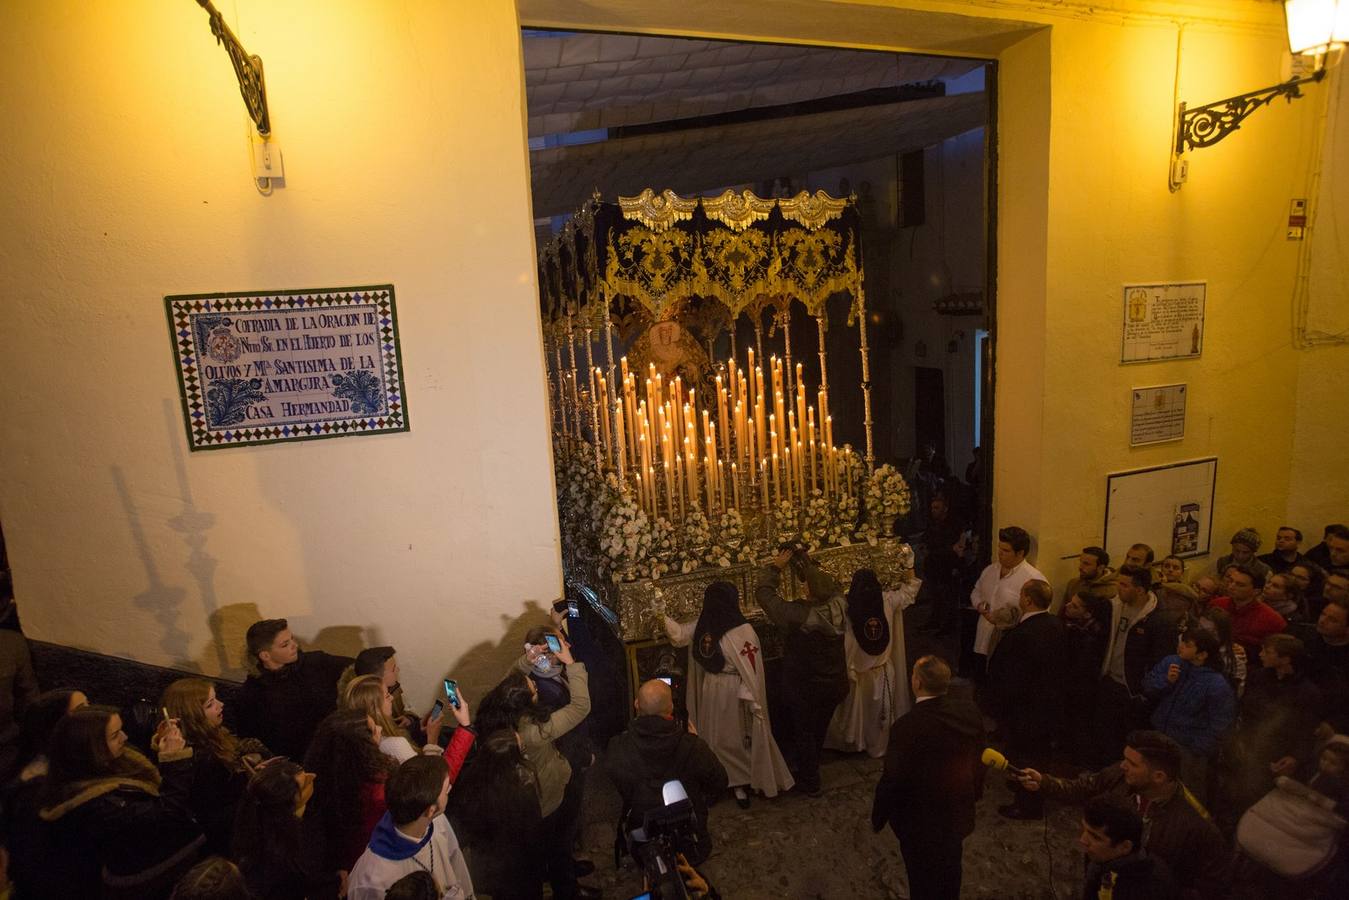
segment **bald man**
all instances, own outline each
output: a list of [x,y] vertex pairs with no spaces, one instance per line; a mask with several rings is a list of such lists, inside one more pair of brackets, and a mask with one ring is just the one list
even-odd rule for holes
[[700,864],[711,850],[711,838],[707,828],[707,806],[727,790],[728,778],[726,770],[706,742],[674,720],[673,696],[670,687],[656,678],[640,685],[634,704],[636,715],[626,731],[612,739],[604,760],[604,767],[623,799],[623,833],[641,826],[645,812],[663,805],[662,788],[666,781],[677,780],[682,783],[698,818],[696,837],[690,846],[676,848],[685,854],[693,865]]

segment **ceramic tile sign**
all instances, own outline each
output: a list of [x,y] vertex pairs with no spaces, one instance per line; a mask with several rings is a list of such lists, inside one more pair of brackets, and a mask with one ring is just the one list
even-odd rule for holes
[[189,446],[195,450],[409,430],[393,285],[333,289],[166,296],[165,302],[174,348]]
[[1132,398],[1130,444],[1134,446],[1177,440],[1184,437],[1187,387],[1184,383],[1154,387],[1134,388],[1131,393]]
[[1122,363],[1136,363],[1160,360],[1198,358],[1201,354],[1204,320],[1206,282],[1125,285],[1123,289]]

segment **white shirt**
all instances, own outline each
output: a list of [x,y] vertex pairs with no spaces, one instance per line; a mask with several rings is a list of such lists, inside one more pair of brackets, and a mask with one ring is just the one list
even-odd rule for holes
[[[996,561],[984,569],[971,593],[971,603],[977,609],[982,603],[988,603],[991,612],[1008,607],[1018,607],[1020,588],[1029,580],[1047,580],[1044,575],[1024,559],[1005,576],[1001,576],[1001,566]],[[987,656],[990,652],[993,635],[995,630],[993,625],[981,616],[978,622],[973,649],[975,653]]]
[[[434,832],[429,842],[413,856],[402,860],[394,860],[381,857],[368,847],[349,873],[347,900],[382,900],[390,886],[404,875],[417,871],[428,871],[442,891],[441,900],[472,900],[474,893],[468,869],[455,835],[447,819],[442,814],[433,820]],[[398,837],[413,844],[417,842],[398,831]]]

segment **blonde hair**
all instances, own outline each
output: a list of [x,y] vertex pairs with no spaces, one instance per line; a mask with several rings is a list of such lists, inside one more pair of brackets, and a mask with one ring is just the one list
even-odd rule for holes
[[346,688],[344,699],[346,708],[365,713],[379,725],[386,737],[398,736],[409,738],[408,732],[384,713],[384,699],[388,690],[383,683],[382,675],[366,675],[352,679]]
[[161,706],[167,709],[171,718],[177,719],[181,731],[189,746],[208,750],[229,768],[236,770],[240,769],[239,756],[239,746],[237,738],[222,725],[216,725],[206,718],[204,707],[214,686],[209,680],[197,678],[185,678],[173,682],[165,690],[161,698]]

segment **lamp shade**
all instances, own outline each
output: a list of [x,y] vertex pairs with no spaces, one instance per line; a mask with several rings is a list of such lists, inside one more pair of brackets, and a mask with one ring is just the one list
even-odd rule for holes
[[1323,53],[1335,46],[1349,42],[1349,0],[1285,0],[1284,6],[1290,49],[1293,54],[1318,54]]

